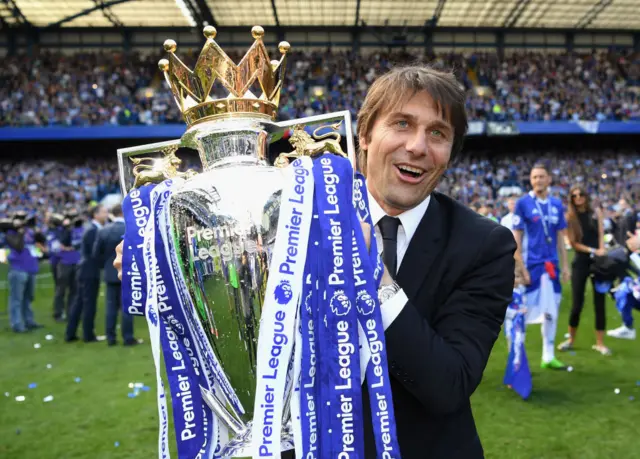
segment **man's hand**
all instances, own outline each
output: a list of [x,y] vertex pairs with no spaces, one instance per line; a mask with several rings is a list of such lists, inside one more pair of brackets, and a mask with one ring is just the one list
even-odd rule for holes
[[116,248],[116,256],[113,263],[114,268],[117,270],[119,280],[122,280],[122,257],[124,241],[122,241]]
[[529,285],[531,281],[530,280],[530,275],[527,269],[522,261],[516,258],[516,277],[520,278],[520,282],[524,285]]
[[626,244],[627,248],[632,252],[637,252],[640,248],[640,236],[636,235],[635,235],[631,232],[627,232],[628,240],[627,238]]
[[602,248],[597,248],[594,253],[598,256],[602,256],[606,255],[607,252],[606,249]]

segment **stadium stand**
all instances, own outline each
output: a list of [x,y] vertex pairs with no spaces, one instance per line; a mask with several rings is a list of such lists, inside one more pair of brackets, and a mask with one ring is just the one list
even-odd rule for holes
[[[467,108],[471,120],[502,121],[571,121],[640,120],[640,105],[636,82],[640,79],[638,54],[633,53],[607,52],[583,54],[516,53],[502,59],[495,53],[456,53],[415,55],[407,52],[358,54],[326,51],[293,53],[289,61],[280,109],[280,119],[290,119],[348,109],[355,118],[368,87],[375,78],[397,64],[419,61],[445,68],[453,68],[468,94]],[[150,125],[180,123],[181,118],[168,87],[157,71],[158,54],[88,53],[64,54],[43,52],[35,56],[21,55],[7,58],[0,70],[0,126],[37,126]]]
[[[437,189],[491,219],[510,218],[509,198],[522,196],[530,189],[529,172],[534,163],[543,162],[552,175],[551,193],[567,206],[571,187],[579,183],[603,212],[609,241],[625,241],[627,230],[640,232],[640,23],[637,0],[314,0],[0,0],[0,224],[15,225],[14,216],[22,214],[39,236],[47,233],[47,249],[36,254],[42,263],[31,285],[35,290],[33,331],[14,335],[7,308],[0,308],[0,351],[4,351],[0,383],[5,396],[0,402],[0,456],[39,459],[46,457],[156,457],[155,398],[142,399],[146,390],[155,395],[149,349],[100,349],[69,334],[63,317],[51,318],[58,279],[53,255],[60,228],[78,227],[98,202],[111,209],[122,200],[116,153],[118,149],[180,138],[187,128],[158,66],[165,39],[175,39],[179,58],[192,69],[204,42],[203,27],[216,26],[216,41],[237,64],[252,44],[251,27],[258,24],[265,28],[264,41],[273,60],[279,56],[278,42],[291,42],[277,119],[287,120],[345,110],[351,113],[355,133],[358,112],[371,82],[397,64],[418,62],[452,70],[466,92],[469,129],[460,160],[451,165]],[[503,388],[507,350],[500,335],[482,383],[471,400],[487,457],[506,459],[530,457],[553,458],[638,457],[637,424],[624,422],[636,415],[640,384],[636,342],[619,340],[628,322],[606,337],[614,356],[602,356],[590,350],[590,285],[581,334],[566,362],[576,366],[576,372],[543,374],[533,367],[535,394],[526,405]],[[6,232],[0,228],[0,288],[9,306],[10,292],[26,291],[10,286]],[[569,284],[564,285],[561,325],[556,338],[560,341],[572,303]],[[180,149],[183,169],[200,169],[197,152]],[[622,317],[607,297],[607,328],[619,327]],[[537,330],[526,334],[530,349],[542,342]],[[147,340],[146,325],[137,319],[136,333]],[[97,317],[104,316],[105,298],[99,296]],[[291,148],[285,133],[277,148]],[[96,323],[96,336],[103,333],[101,318]]]

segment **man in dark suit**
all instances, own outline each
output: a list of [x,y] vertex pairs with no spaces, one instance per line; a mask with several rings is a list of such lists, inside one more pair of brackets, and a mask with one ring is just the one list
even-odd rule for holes
[[[404,459],[473,459],[485,457],[471,411],[470,398],[480,382],[491,351],[500,331],[513,290],[516,246],[512,232],[434,190],[445,170],[460,152],[467,125],[464,105],[465,95],[452,74],[418,66],[393,69],[378,79],[369,90],[358,118],[359,166],[366,178],[375,233],[386,267],[379,293],[386,339],[400,455]],[[363,388],[366,458],[376,458],[368,394],[365,383]]]
[[[125,231],[125,224],[121,205],[116,205],[111,210],[113,221],[98,231],[92,255],[104,268],[104,278],[106,285],[106,333],[109,346],[116,345],[116,327],[118,314],[122,308],[121,283],[118,272],[113,265],[116,254],[115,249],[122,242]],[[133,316],[122,310],[121,329],[124,345],[128,346],[138,344],[142,342],[133,337]]]
[[103,266],[100,261],[93,258],[93,249],[98,231],[105,225],[108,219],[108,211],[104,206],[98,205],[90,209],[91,220],[88,224],[83,235],[81,245],[81,258],[78,268],[77,278],[78,288],[78,293],[68,321],[65,336],[67,342],[77,341],[78,337],[76,336],[78,324],[81,317],[83,322],[83,338],[85,342],[103,341],[102,337],[96,336],[94,328],[97,300],[100,284],[100,272]]

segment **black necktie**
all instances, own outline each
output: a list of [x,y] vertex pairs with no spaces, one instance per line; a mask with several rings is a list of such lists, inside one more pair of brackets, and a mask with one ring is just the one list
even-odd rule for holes
[[391,276],[394,280],[396,279],[397,269],[397,233],[400,222],[399,218],[393,217],[385,216],[379,221],[378,226],[380,230],[383,241],[383,251],[382,256],[384,264],[388,269]]

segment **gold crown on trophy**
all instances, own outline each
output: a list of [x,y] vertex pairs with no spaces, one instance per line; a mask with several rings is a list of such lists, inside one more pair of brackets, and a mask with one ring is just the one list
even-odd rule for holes
[[[280,60],[270,60],[265,46],[263,42],[264,30],[261,26],[255,26],[250,30],[255,41],[237,66],[214,40],[218,31],[212,26],[206,26],[203,30],[206,42],[192,71],[174,54],[177,48],[176,41],[169,39],[164,42],[164,49],[170,54],[168,59],[161,59],[158,64],[170,86],[179,107],[188,126],[207,120],[237,116],[264,117],[275,119],[280,99],[280,92],[286,65],[286,55],[290,47],[289,43],[284,41],[279,44]],[[212,97],[211,91],[216,80],[229,91],[229,96],[221,99]],[[263,93],[258,96],[252,93],[250,88],[257,81]]]

